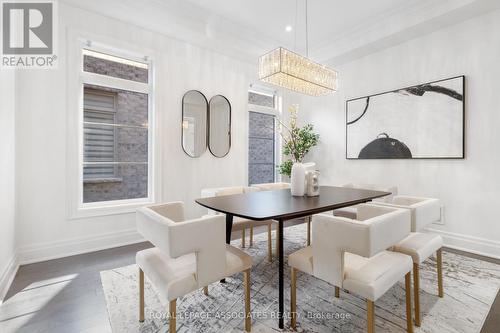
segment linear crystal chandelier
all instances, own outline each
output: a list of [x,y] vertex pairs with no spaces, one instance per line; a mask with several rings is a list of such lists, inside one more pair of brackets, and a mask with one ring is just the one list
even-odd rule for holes
[[323,65],[314,62],[307,57],[308,53],[307,13],[307,0],[306,1],[306,57],[300,55],[282,47],[277,48],[264,55],[259,58],[259,80],[292,90],[301,93],[314,96],[320,96],[337,90],[337,72]]
[[280,47],[260,57],[259,62],[259,76],[260,80],[298,92],[314,96],[320,96],[337,90],[337,72],[325,66],[316,63],[305,57],[281,47]]

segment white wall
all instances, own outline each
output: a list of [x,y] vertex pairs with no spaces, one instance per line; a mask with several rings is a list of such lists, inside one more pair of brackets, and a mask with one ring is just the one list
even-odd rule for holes
[[[490,255],[500,257],[500,225],[497,212],[500,202],[500,151],[498,147],[500,140],[500,112],[498,99],[500,84],[500,10],[461,23],[346,64],[336,68],[340,73],[340,91],[330,96],[318,98],[301,98],[301,116],[303,120],[312,122],[321,134],[321,146],[309,157],[320,165],[322,182],[339,184],[345,182],[381,183],[398,185],[400,193],[441,198],[445,206],[445,226],[432,225],[433,229],[441,230],[447,244]],[[459,75],[466,75],[466,160],[345,160],[345,100]]]
[[[102,36],[102,40],[117,40],[115,47],[129,46],[131,50],[148,49],[155,53],[157,112],[157,130],[159,134],[160,159],[161,195],[158,201],[182,200],[186,202],[189,216],[199,216],[206,211],[194,203],[203,187],[245,184],[246,180],[247,111],[246,105],[249,74],[255,70],[249,65],[186,43],[115,20],[60,3],[59,10],[59,68],[54,70],[22,71],[19,75],[17,87],[18,91],[16,130],[18,164],[17,171],[19,250],[21,262],[29,262],[133,242],[140,239],[135,231],[135,214],[126,214],[73,220],[69,219],[66,205],[71,194],[67,192],[67,169],[66,152],[71,149],[66,141],[68,131],[75,131],[66,127],[68,115],[79,110],[67,107],[67,98],[73,95],[68,90],[70,72],[78,68],[67,68],[68,58],[73,53],[68,49],[74,32],[81,35]],[[217,159],[207,151],[202,157],[194,159],[187,156],[181,148],[181,100],[184,93],[192,88],[202,91],[208,99],[216,94],[225,95],[232,104],[232,124],[233,142],[230,153],[225,158]]]
[[[500,225],[494,220],[494,206],[499,203],[500,187],[496,173],[500,165],[499,154],[493,149],[500,136],[491,126],[499,121],[495,96],[500,67],[497,62],[500,57],[499,32],[500,28],[499,12],[465,22],[339,67],[341,76],[339,93],[322,98],[290,97],[290,101],[299,98],[302,117],[313,122],[321,134],[322,145],[311,156],[322,170],[322,183],[341,183],[347,181],[380,182],[399,185],[401,193],[440,197],[446,206],[446,225],[440,228],[449,235],[446,242],[474,250],[500,256]],[[103,36],[101,40],[116,40],[117,47],[130,46],[131,50],[150,49],[156,56],[157,131],[160,137],[160,201],[181,200],[186,202],[190,217],[199,216],[206,211],[193,202],[203,187],[245,184],[247,177],[247,88],[256,71],[253,66],[135,26],[59,3],[59,68],[55,70],[20,71],[16,79],[16,189],[17,205],[16,228],[20,260],[25,263],[138,241],[133,213],[73,220],[68,218],[67,153],[70,149],[67,140],[67,116],[79,110],[68,108],[70,71],[79,70],[68,66],[68,39],[75,33]],[[455,161],[345,161],[344,103],[346,99],[461,74],[467,75],[467,159]],[[229,155],[222,159],[213,158],[208,151],[200,158],[194,159],[184,154],[181,147],[181,98],[190,89],[200,89],[208,99],[215,94],[227,95],[232,105],[232,146]],[[13,171],[10,163],[5,172],[13,178]],[[3,246],[14,249],[10,239]]]
[[0,223],[0,303],[5,295],[8,284],[9,285],[15,270],[15,136],[14,132],[15,122],[15,72],[11,70],[0,70],[0,213],[1,211]]

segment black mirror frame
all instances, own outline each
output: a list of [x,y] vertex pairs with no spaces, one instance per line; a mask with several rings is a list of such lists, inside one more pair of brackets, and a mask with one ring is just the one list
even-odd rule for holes
[[[232,143],[232,107],[230,101],[224,96],[219,94],[212,97],[208,103],[208,129],[207,131],[208,137],[207,141],[209,150],[212,155],[217,158],[222,158],[228,155],[231,149]],[[226,101],[228,106],[229,106],[229,132],[228,130],[229,143],[227,152],[223,155],[222,156],[218,156],[212,151],[210,143],[210,136],[211,108],[211,104],[210,102],[216,97],[221,97]]]

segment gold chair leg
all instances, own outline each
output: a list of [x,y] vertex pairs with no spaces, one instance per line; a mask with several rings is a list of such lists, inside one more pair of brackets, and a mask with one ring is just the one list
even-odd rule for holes
[[311,244],[311,216],[309,216],[305,219],[307,219],[307,246],[310,246]]
[[250,232],[249,241],[249,245],[250,247],[253,246],[253,226],[250,226]]
[[272,262],[272,225],[269,223],[267,227],[268,227],[268,261],[271,262]]
[[296,269],[292,267],[291,270],[291,281],[290,298],[290,302],[291,322],[291,328],[296,331],[296,322],[297,318],[296,307],[296,276],[297,271]]
[[419,266],[416,262],[413,265],[413,272],[414,292],[414,298],[415,318],[415,325],[418,327],[422,326],[421,325],[420,311],[419,294]]
[[144,297],[144,272],[139,267],[139,320],[140,322],[144,322],[145,318],[144,313],[145,308]]
[[437,252],[437,266],[438,286],[438,293],[439,297],[443,298],[444,296],[443,282],[442,269],[442,249],[439,249]]
[[335,297],[338,298],[340,297],[340,288],[336,286],[335,287]]
[[169,319],[169,333],[175,333],[176,331],[176,299],[173,300],[169,302],[169,314],[170,318]]
[[203,289],[204,294],[205,294],[207,297],[209,293],[208,286],[205,286]]
[[242,229],[241,240],[241,247],[244,248],[245,248],[245,228]]
[[245,272],[244,270],[245,298],[245,330],[248,332],[252,331],[251,330],[251,318],[250,297],[250,270],[246,270]]
[[412,312],[411,307],[412,309],[411,298],[411,274],[410,272],[405,275],[405,284],[406,304],[406,311],[407,329],[408,333],[413,333],[413,325]]
[[374,306],[374,302],[370,300],[367,300],[367,329],[368,333],[374,333],[375,331],[375,319]]

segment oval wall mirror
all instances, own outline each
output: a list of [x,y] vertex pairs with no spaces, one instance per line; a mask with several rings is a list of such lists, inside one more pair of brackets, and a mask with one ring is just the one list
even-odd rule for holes
[[185,93],[182,100],[182,147],[186,154],[192,157],[199,157],[206,151],[207,145],[207,121],[208,105],[207,100],[201,92],[194,90],[192,90]]
[[216,95],[210,99],[209,106],[209,144],[208,144],[210,152],[216,157],[223,157],[228,154],[231,146],[231,105],[227,98],[221,95]]

